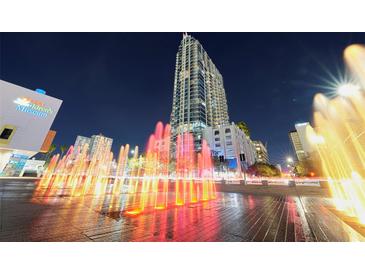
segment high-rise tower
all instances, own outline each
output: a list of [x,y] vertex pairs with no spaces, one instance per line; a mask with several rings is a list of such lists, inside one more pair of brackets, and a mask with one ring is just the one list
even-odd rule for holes
[[172,148],[176,141],[177,135],[186,132],[191,132],[194,137],[194,143],[195,149],[199,151],[201,149],[202,133],[203,129],[208,126],[216,126],[229,124],[229,118],[226,98],[222,76],[198,40],[185,33],[177,51],[176,60],[173,102],[170,122],[172,129]]

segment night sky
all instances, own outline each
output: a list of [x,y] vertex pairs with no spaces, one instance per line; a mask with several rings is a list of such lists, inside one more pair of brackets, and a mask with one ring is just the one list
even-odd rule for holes
[[[89,33],[85,34],[71,33],[2,33],[0,37],[0,79],[31,89],[41,88],[47,91],[48,95],[62,99],[63,103],[52,127],[57,131],[56,144],[73,144],[77,135],[89,136],[100,133],[114,139],[114,152],[122,144],[140,145],[144,146],[157,121],[169,122],[172,103],[175,57],[179,43],[182,38],[182,33]],[[272,163],[282,162],[288,154],[292,154],[288,134],[296,122],[312,121],[312,102],[314,94],[322,90],[317,87],[331,79],[327,71],[337,76],[344,71],[342,52],[345,47],[352,43],[365,43],[365,34],[335,33],[285,33],[190,33],[200,41],[222,74],[227,97],[230,121],[244,120],[248,124],[253,139],[259,139],[268,144],[269,156]]]

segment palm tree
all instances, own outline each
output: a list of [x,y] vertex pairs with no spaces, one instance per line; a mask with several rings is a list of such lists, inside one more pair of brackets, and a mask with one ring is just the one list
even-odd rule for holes
[[52,154],[56,149],[57,148],[55,144],[51,144],[51,147],[50,145],[49,149],[46,154],[46,162],[49,162],[50,158]]
[[236,123],[237,127],[241,129],[249,138],[250,136],[250,131],[246,123],[242,121],[240,121]]
[[62,158],[64,154],[65,150],[66,152],[67,146],[65,145],[61,145],[60,148],[61,153],[60,158]]

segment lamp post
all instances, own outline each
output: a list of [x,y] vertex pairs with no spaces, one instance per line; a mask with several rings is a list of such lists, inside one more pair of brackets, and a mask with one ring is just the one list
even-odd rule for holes
[[286,158],[287,167],[289,168],[289,172],[292,177],[293,168],[293,165],[294,161],[292,157],[291,158],[290,156]]
[[293,173],[294,165],[293,167],[294,161],[292,157],[287,157],[286,161],[287,163],[287,167],[290,168],[290,175],[292,179],[290,181],[289,179],[288,186],[291,187],[295,187],[296,183],[295,185],[295,180],[293,178]]

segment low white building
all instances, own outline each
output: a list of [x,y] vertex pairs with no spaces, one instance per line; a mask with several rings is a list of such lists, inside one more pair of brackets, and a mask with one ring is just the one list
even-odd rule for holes
[[214,156],[223,156],[225,160],[228,160],[233,163],[236,161],[236,163],[242,162],[243,166],[247,167],[255,163],[256,159],[255,147],[253,143],[249,137],[240,129],[233,123],[232,124],[215,127],[206,127],[203,132],[203,137],[207,142]]
[[56,133],[49,130],[53,122],[61,105],[62,101],[58,99],[45,95],[43,90],[36,91],[28,89],[0,80],[0,176],[19,176],[28,159],[39,152],[47,152],[51,144]]
[[35,160],[34,158],[32,159],[28,159],[26,162],[24,167],[20,174],[20,177],[24,176],[25,177],[41,177],[44,171],[44,166],[46,162],[43,160]]

